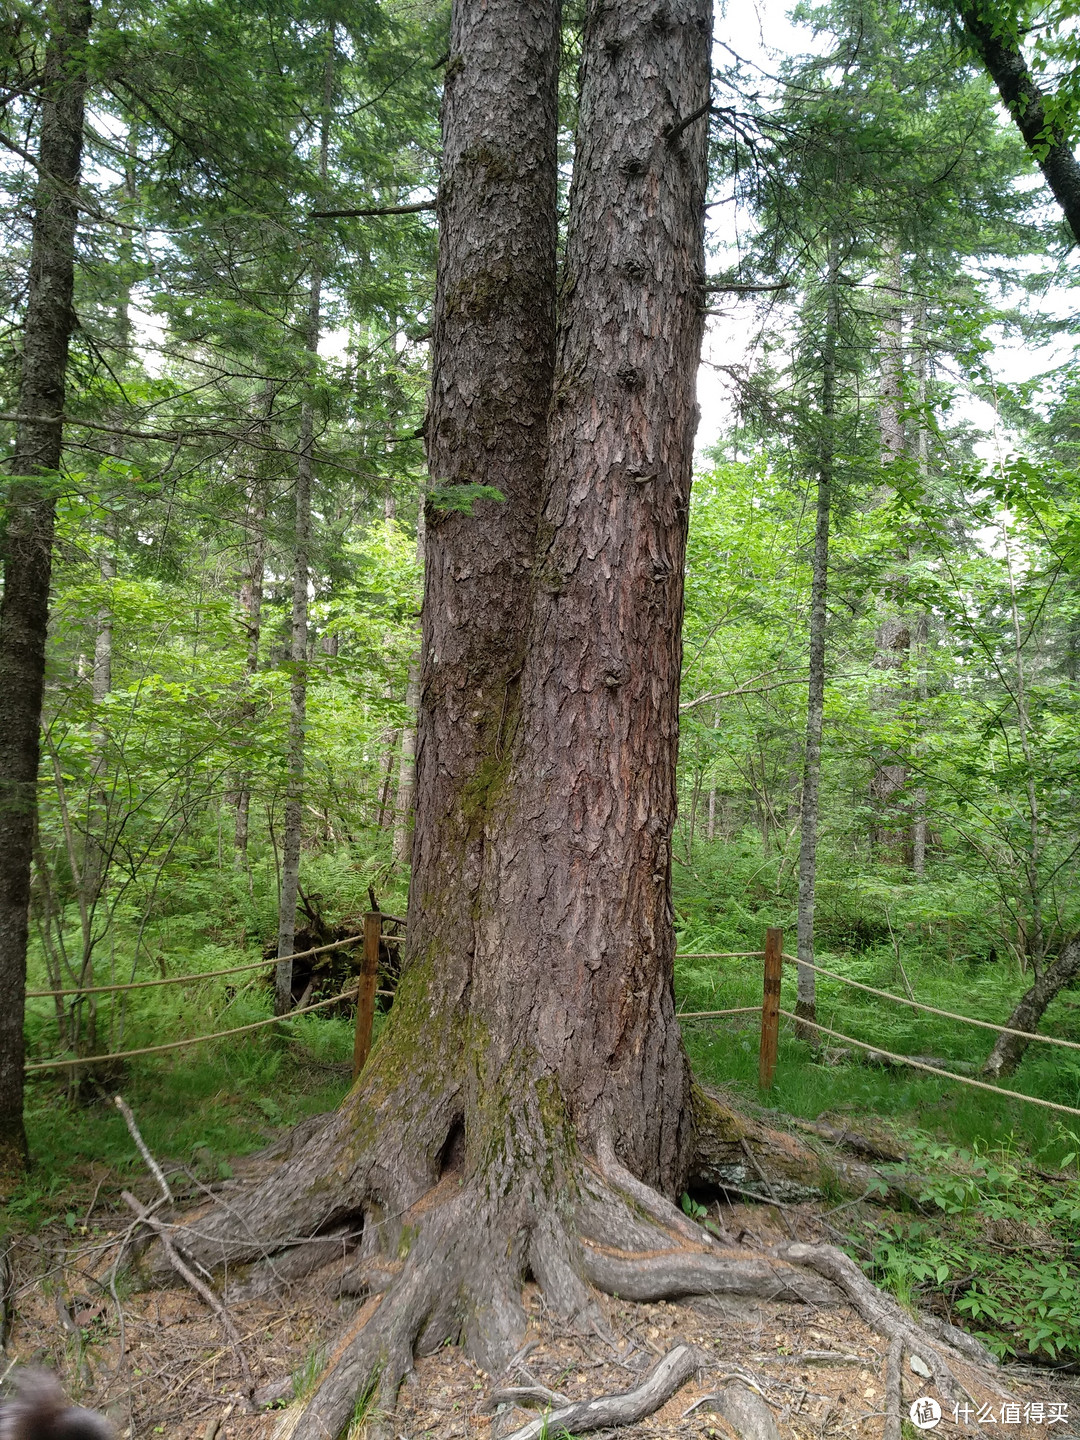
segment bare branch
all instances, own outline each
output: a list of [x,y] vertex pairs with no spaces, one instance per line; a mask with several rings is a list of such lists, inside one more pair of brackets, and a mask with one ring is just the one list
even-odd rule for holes
[[436,211],[437,205],[435,201],[386,206],[359,207],[354,209],[322,210],[312,211],[309,218],[362,218],[411,214]]

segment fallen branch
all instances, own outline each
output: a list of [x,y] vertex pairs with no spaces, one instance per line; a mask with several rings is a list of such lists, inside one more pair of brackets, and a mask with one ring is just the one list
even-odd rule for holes
[[254,1379],[236,1326],[218,1296],[185,1263],[172,1243],[166,1226],[151,1215],[147,1209],[127,1190],[121,1192],[121,1197],[129,1207],[159,1238],[164,1252],[174,1270],[191,1287],[216,1315],[241,1368],[248,1395],[254,1391]]
[[620,1394],[576,1402],[548,1413],[513,1432],[507,1440],[535,1440],[565,1431],[572,1434],[635,1424],[655,1412],[690,1378],[709,1363],[709,1358],[695,1346],[679,1345],[658,1362],[638,1387]]
[[115,1095],[114,1104],[121,1114],[135,1144],[151,1173],[157,1182],[166,1202],[171,1204],[175,1201],[163,1171],[147,1146],[136,1123],[133,1113],[120,1095]]

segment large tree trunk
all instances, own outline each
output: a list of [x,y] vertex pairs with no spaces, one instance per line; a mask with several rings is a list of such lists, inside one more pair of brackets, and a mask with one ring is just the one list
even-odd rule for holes
[[671,130],[708,99],[710,8],[704,0],[669,7],[658,25],[652,0],[631,0],[617,7],[589,7],[557,366],[530,632],[515,739],[499,788],[484,895],[474,1014],[484,1017],[486,1040],[479,1074],[500,1076],[506,1103],[519,1088],[546,1087],[550,1110],[539,1133],[522,1116],[517,1165],[557,1144],[551,1125],[571,1125],[580,1143],[595,1153],[605,1134],[633,1175],[669,1193],[684,1179],[690,1153],[689,1074],[674,1013],[671,839],[675,816],[683,576],[696,411],[694,389],[700,343],[706,124],[700,119],[676,137]]
[[[504,501],[481,500],[467,513],[429,503],[425,519],[425,577],[416,760],[416,798],[409,910],[409,950],[414,971],[426,965],[434,990],[431,1002],[459,1027],[465,1015],[475,947],[475,907],[485,860],[485,822],[491,785],[508,743],[522,662],[554,362],[556,75],[559,40],[559,0],[533,0],[525,6],[505,0],[458,0],[454,7],[443,107],[443,156],[439,203],[440,237],[432,384],[427,423],[429,473],[437,494],[447,486],[482,484],[498,489]],[[452,1070],[461,1031],[443,1023],[432,1037],[436,1073]]]
[[91,17],[90,0],[56,0],[49,10],[50,36],[45,61],[40,147],[40,175],[35,199],[28,298],[24,324],[18,423],[4,547],[4,590],[0,614],[0,1170],[21,1164],[27,1150],[23,1125],[23,1028],[30,877],[36,814],[36,793],[55,506],[54,478],[60,467],[68,349],[73,323],[74,247],[82,149],[87,64],[86,53]]
[[263,1265],[301,1235],[360,1230],[355,1265],[338,1286],[369,1299],[334,1350],[292,1432],[293,1440],[336,1438],[370,1387],[374,1412],[388,1414],[413,1357],[460,1336],[486,1370],[502,1370],[525,1335],[522,1283],[531,1275],[554,1314],[575,1325],[596,1324],[591,1286],[640,1300],[717,1290],[827,1303],[837,1290],[792,1260],[852,1278],[855,1266],[828,1247],[768,1258],[726,1251],[670,1201],[699,1151],[722,1159],[761,1138],[747,1126],[723,1138],[718,1108],[692,1087],[674,1009],[670,861],[674,811],[682,582],[694,420],[693,389],[702,316],[702,247],[712,0],[592,0],[588,8],[557,377],[548,444],[558,15],[556,0],[456,0],[447,73],[440,280],[430,438],[435,486],[501,477],[505,506],[439,519],[429,529],[417,818],[407,960],[390,1020],[343,1107],[262,1183],[171,1233],[197,1262]]
[[[835,237],[830,242],[826,287],[826,321],[822,360],[821,433],[818,467],[809,633],[809,673],[805,751],[801,799],[797,926],[797,959],[803,963],[797,967],[796,1015],[801,1019],[816,1021],[816,973],[807,966],[814,963],[814,928],[816,885],[816,855],[819,823],[821,758],[826,661],[828,556],[833,474],[835,461],[836,379],[836,353],[839,323],[839,246]],[[796,1027],[801,1038],[815,1044],[817,1034],[808,1026]]]
[[[1034,1033],[1048,1007],[1062,989],[1080,976],[1080,938],[1074,938],[1063,946],[1057,958],[1039,974],[1035,982],[1017,1004],[1006,1022],[1009,1029]],[[983,1074],[993,1078],[1008,1076],[1015,1071],[1023,1057],[1030,1042],[1021,1036],[1000,1034],[983,1068]]]

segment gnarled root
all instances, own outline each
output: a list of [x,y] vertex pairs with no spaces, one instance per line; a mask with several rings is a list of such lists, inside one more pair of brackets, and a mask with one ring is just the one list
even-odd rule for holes
[[[291,1440],[332,1440],[344,1430],[363,1396],[370,1429],[379,1434],[415,1357],[459,1339],[484,1370],[499,1375],[523,1342],[527,1324],[521,1289],[529,1277],[542,1289],[549,1310],[578,1329],[607,1336],[596,1291],[642,1301],[721,1293],[826,1305],[849,1301],[867,1324],[927,1360],[943,1398],[962,1398],[965,1392],[952,1367],[961,1360],[991,1371],[993,1360],[971,1337],[930,1320],[919,1326],[833,1246],[789,1244],[765,1254],[709,1234],[623,1167],[604,1136],[595,1143],[596,1159],[565,1157],[557,1179],[522,1160],[503,1170],[468,1174],[458,1120],[448,1102],[438,1120],[425,1119],[425,1145],[405,1142],[402,1125],[379,1127],[362,1147],[339,1114],[249,1193],[236,1195],[169,1231],[174,1245],[199,1265],[228,1264],[231,1284],[250,1289],[334,1262],[339,1293],[359,1295],[362,1305],[328,1357],[318,1385],[291,1428]],[[687,1352],[624,1396],[571,1404],[557,1422],[572,1430],[649,1414],[702,1362]]]
[[701,1368],[709,1363],[709,1357],[695,1347],[682,1345],[674,1348],[655,1365],[640,1385],[623,1393],[579,1402],[558,1408],[514,1431],[507,1440],[541,1440],[545,1436],[562,1433],[573,1434],[613,1427],[634,1424],[652,1414]]
[[[986,1373],[999,1369],[995,1357],[973,1337],[952,1326],[936,1320],[929,1325],[917,1323],[890,1297],[875,1287],[852,1260],[835,1246],[792,1244],[778,1248],[777,1253],[792,1262],[809,1267],[835,1284],[843,1293],[866,1324],[884,1336],[921,1356],[929,1366],[935,1383],[942,1394],[959,1404],[970,1396],[953,1371],[951,1362],[964,1361],[978,1365]],[[1000,1395],[1007,1397],[1008,1393],[988,1376],[987,1380]]]

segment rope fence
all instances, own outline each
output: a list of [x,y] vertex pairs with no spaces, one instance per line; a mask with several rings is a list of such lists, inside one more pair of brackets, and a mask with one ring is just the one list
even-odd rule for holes
[[855,1045],[874,1054],[883,1056],[893,1062],[900,1063],[951,1081],[971,1086],[993,1094],[1019,1100],[1080,1118],[1080,1109],[1067,1106],[1038,1097],[997,1086],[933,1066],[912,1057],[901,1056],[842,1034],[829,1028],[782,1009],[778,1013],[798,1024],[807,1026],[819,1032]]
[[337,995],[289,1012],[282,1016],[274,1016],[241,1026],[152,1046],[85,1057],[72,1057],[28,1064],[24,1068],[27,1073],[59,1068],[88,1065],[164,1052],[236,1035],[282,1022],[315,1011],[351,998],[358,994],[359,986],[353,986]]
[[711,1018],[748,1013],[759,1013],[762,1007],[758,1005],[752,1005],[721,1010],[694,1012],[677,1012],[676,1019],[690,1019]]
[[[26,990],[26,998],[64,998],[70,995],[82,996],[120,992],[201,981],[263,968],[270,965],[307,958],[362,942],[364,938],[363,933],[283,957],[271,957],[213,971],[157,978],[152,980],[122,983],[101,986],[77,987],[55,990]],[[404,936],[379,934],[382,941],[402,941]]]
[[361,934],[284,957],[271,957],[216,971],[160,978],[155,980],[73,990],[27,991],[27,998],[59,998],[70,994],[83,995],[123,991],[179,983],[195,984],[206,979],[258,969],[289,960],[302,959],[363,942],[364,954],[360,978],[355,986],[315,1003],[241,1026],[150,1046],[90,1056],[67,1057],[25,1064],[24,1071],[29,1074],[50,1070],[84,1066],[171,1051],[256,1030],[354,998],[357,1000],[353,1065],[354,1079],[366,1060],[372,1040],[376,996],[394,997],[395,992],[376,989],[380,941],[401,941],[404,936],[383,934],[382,922],[406,923],[399,918],[375,911],[364,915],[364,928]]
[[783,931],[773,928],[766,931],[766,949],[752,952],[683,952],[679,959],[765,958],[763,1004],[711,1011],[679,1012],[677,1019],[700,1019],[759,1012],[762,1018],[759,1058],[759,1079],[763,1089],[771,1088],[777,1063],[778,1023],[781,1017],[890,1061],[1001,1097],[1025,1102],[1056,1112],[1080,1118],[1080,1109],[962,1075],[908,1056],[903,1056],[822,1025],[779,1007],[782,964],[801,966],[844,985],[903,1006],[997,1033],[1080,1051],[1080,1043],[1057,1037],[1019,1030],[951,1012],[859,982],[830,969],[782,952]]
[[713,959],[736,958],[760,958],[763,952],[759,951],[751,952],[678,952],[678,959]]
[[[899,1055],[787,1011],[779,1006],[782,964],[802,966],[829,979],[896,1004],[1000,1034],[1079,1051],[1080,1043],[996,1024],[931,1006],[866,984],[809,961],[803,961],[782,952],[782,930],[769,929],[764,952],[681,952],[679,959],[765,959],[763,1003],[714,1010],[676,1013],[679,1020],[706,1019],[758,1013],[763,1017],[758,1075],[764,1089],[771,1087],[777,1059],[778,1022],[780,1017],[899,1064],[1006,1098],[1018,1100],[1080,1118],[1079,1109],[967,1077],[908,1056]],[[303,1014],[311,1013],[356,997],[357,1004],[353,1072],[358,1075],[371,1049],[375,996],[392,996],[395,992],[376,989],[380,942],[399,941],[404,937],[384,934],[381,922],[405,923],[398,918],[373,911],[364,916],[364,933],[286,956],[282,960],[304,959],[363,942],[365,951],[358,983],[336,995],[292,1011],[236,1027],[150,1046],[86,1057],[68,1057],[26,1064],[27,1074],[162,1053],[257,1030]],[[261,969],[278,963],[277,956],[214,971],[105,986],[68,989],[27,991],[27,998],[59,998],[122,992],[174,984],[193,984],[209,979]]]
[[817,973],[873,995],[922,1011],[1000,1033],[1080,1051],[1080,1043],[1056,1037],[1014,1029],[950,1012],[869,986],[812,963],[784,954],[781,959],[791,964],[800,965]]

